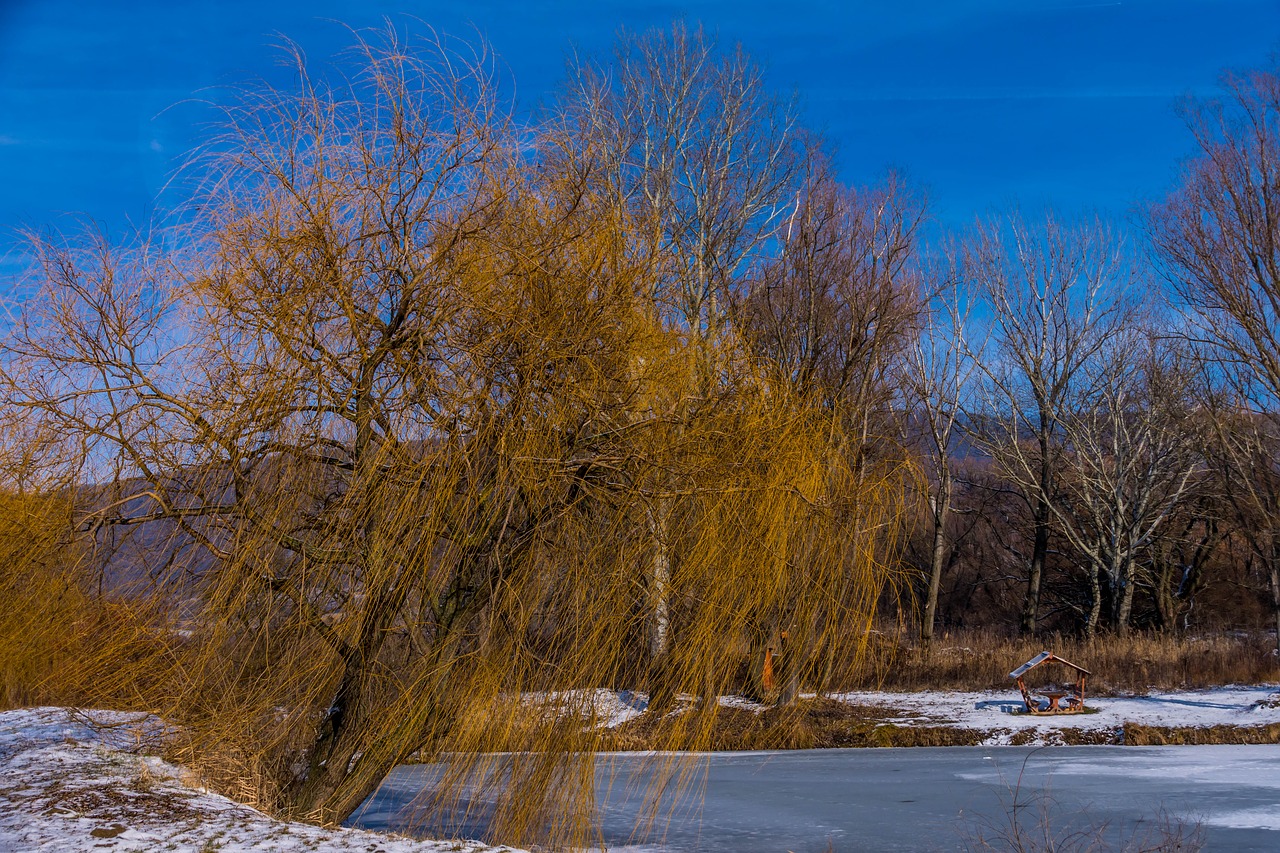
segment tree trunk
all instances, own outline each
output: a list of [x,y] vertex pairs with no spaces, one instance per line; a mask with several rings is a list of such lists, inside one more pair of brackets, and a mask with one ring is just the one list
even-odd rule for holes
[[1094,636],[1100,619],[1102,608],[1102,586],[1100,576],[1103,570],[1095,566],[1091,566],[1087,572],[1091,598],[1090,610],[1085,622],[1085,635],[1090,638]]
[[1028,575],[1028,586],[1021,618],[1020,631],[1025,635],[1034,634],[1037,628],[1038,608],[1043,570],[1048,550],[1050,527],[1049,516],[1050,510],[1047,501],[1042,497],[1036,501],[1034,540]]
[[294,817],[327,825],[339,824],[376,788],[380,779],[374,779],[352,789],[345,786],[359,763],[356,758],[367,729],[363,723],[365,680],[363,668],[353,663],[345,672],[311,750],[307,771],[290,794],[290,810]]
[[1175,566],[1172,555],[1164,548],[1160,548],[1156,557],[1158,563],[1155,573],[1155,588],[1153,596],[1161,632],[1172,634],[1177,631],[1177,608],[1173,580]]
[[1122,586],[1117,609],[1115,623],[1115,629],[1118,635],[1123,637],[1128,635],[1135,586],[1134,567],[1133,559],[1125,559],[1122,564],[1119,575]]
[[672,497],[662,496],[647,511],[649,533],[653,549],[648,578],[648,603],[649,703],[650,711],[663,713],[674,704],[676,689],[671,658],[670,593],[672,563],[670,540],[670,520],[672,509]]
[[[377,695],[369,696],[378,657],[389,634],[390,618],[400,611],[389,599],[371,609],[387,618],[366,620],[356,645],[342,650],[343,674],[311,748],[306,774],[296,779],[289,793],[289,809],[296,817],[336,825],[346,819],[373,792],[389,772],[412,751],[420,747],[427,734],[417,730],[405,736],[388,737],[388,731],[407,725],[422,725],[391,715],[384,718],[388,709],[379,706]],[[435,635],[426,654],[425,668],[435,673],[435,682],[442,685],[460,659],[458,643],[460,632],[486,605],[493,578],[485,575],[483,566],[494,546],[487,543],[472,549],[470,571],[460,572],[439,604]],[[414,703],[433,712],[432,723],[424,731],[441,732],[441,722],[452,725],[453,711],[441,707],[432,696],[414,696]],[[526,548],[530,540],[519,532],[512,535]],[[400,752],[389,752],[379,744],[394,743]],[[468,583],[462,579],[484,577],[484,583]]]
[[929,580],[921,629],[921,639],[927,645],[932,641],[936,619],[937,606],[942,572],[946,557],[947,545],[945,527],[951,504],[952,496],[950,477],[945,474],[939,478],[938,495],[934,498],[933,525],[933,544]]
[[654,550],[651,566],[650,585],[650,603],[649,648],[651,659],[658,663],[667,656],[670,646],[670,590],[671,576],[670,531],[671,497],[660,497],[649,513],[649,527]]
[[1272,598],[1274,627],[1276,631],[1276,651],[1280,654],[1280,538],[1274,532],[1271,537],[1271,553],[1269,563],[1269,582]]

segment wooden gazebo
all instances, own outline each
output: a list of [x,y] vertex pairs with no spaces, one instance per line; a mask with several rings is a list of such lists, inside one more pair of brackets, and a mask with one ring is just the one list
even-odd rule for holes
[[[1035,715],[1049,715],[1079,713],[1084,711],[1086,680],[1091,673],[1080,667],[1047,651],[1043,651],[1009,673],[1009,677],[1015,680],[1022,695],[1027,713]],[[1074,672],[1074,684],[1070,686],[1050,686],[1034,691],[1048,701],[1042,708],[1040,699],[1029,690],[1025,682],[1025,677],[1031,670],[1046,664],[1057,664],[1066,667]]]

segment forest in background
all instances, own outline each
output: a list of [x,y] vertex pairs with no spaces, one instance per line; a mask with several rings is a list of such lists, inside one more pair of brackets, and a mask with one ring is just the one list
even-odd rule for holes
[[[867,188],[842,185],[825,144],[743,49],[679,24],[669,31],[622,35],[612,56],[573,58],[564,84],[535,119],[518,119],[489,48],[429,34],[359,33],[343,67],[311,69],[296,52],[297,87],[230,92],[220,129],[184,168],[191,201],[168,222],[119,243],[98,232],[27,235],[36,264],[14,288],[0,362],[0,581],[11,603],[0,620],[0,682],[7,705],[52,701],[144,708],[183,724],[179,755],[222,788],[279,813],[332,824],[346,818],[395,764],[413,755],[448,765],[436,808],[475,785],[494,793],[494,836],[515,843],[589,838],[593,751],[602,743],[581,688],[646,689],[655,715],[689,704],[664,738],[691,749],[710,742],[720,694],[743,693],[779,705],[866,679],[890,635],[929,655],[940,632],[1127,642],[1139,632],[1171,647],[1207,632],[1277,630],[1280,608],[1280,72],[1269,69],[1225,75],[1221,98],[1180,105],[1200,153],[1183,165],[1176,187],[1121,225],[1088,215],[1010,211],[930,242],[926,193],[895,174]],[[497,765],[491,750],[515,743],[523,757]]]

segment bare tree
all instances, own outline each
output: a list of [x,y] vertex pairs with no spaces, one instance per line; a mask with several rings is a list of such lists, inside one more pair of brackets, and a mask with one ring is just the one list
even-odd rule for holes
[[877,415],[887,424],[888,409],[897,391],[894,370],[916,335],[922,303],[919,275],[912,265],[925,204],[897,175],[890,174],[881,185],[858,189],[843,187],[828,174],[829,165],[816,155],[809,160],[809,179],[800,203],[786,221],[777,257],[762,265],[737,311],[739,323],[774,367],[803,394],[814,394],[823,406],[843,412],[861,441],[854,453],[865,453]]
[[1280,420],[1274,414],[1258,408],[1257,401],[1243,396],[1238,374],[1229,378],[1216,370],[1217,365],[1211,361],[1207,369],[1217,376],[1202,399],[1206,428],[1205,456],[1216,471],[1221,484],[1220,512],[1233,522],[1232,532],[1243,540],[1266,579],[1274,625],[1280,633],[1280,522]]
[[1061,423],[1065,448],[1061,456],[1060,496],[1049,504],[1065,538],[1085,560],[1084,571],[1090,592],[1090,606],[1084,622],[1087,636],[1097,631],[1105,602],[1110,627],[1122,635],[1128,631],[1141,554],[1149,547],[1193,489],[1202,466],[1192,426],[1190,383],[1194,373],[1186,356],[1164,341],[1157,329],[1136,325],[1116,333],[1100,355],[1087,397],[1077,402]]
[[1007,478],[1021,490],[1032,511],[1032,549],[1026,557],[1027,587],[1020,622],[1022,632],[1035,632],[1044,569],[1054,520],[1053,504],[1058,495],[1063,421],[1092,378],[1089,369],[1110,338],[1127,323],[1126,299],[1133,272],[1120,240],[1098,220],[1068,224],[1051,215],[1036,227],[1014,214],[1004,223],[981,224],[962,248],[959,262],[962,280],[978,304],[974,316],[985,316],[989,325],[989,348],[972,354],[982,367],[981,391],[967,420],[977,428],[973,437],[991,454]]
[[[765,86],[763,70],[739,45],[725,51],[701,28],[678,23],[669,30],[622,34],[611,60],[579,58],[573,62],[562,100],[563,120],[587,137],[601,193],[632,226],[632,250],[649,265],[645,294],[652,313],[665,326],[689,337],[698,348],[698,397],[713,397],[725,366],[712,362],[727,327],[728,307],[752,256],[774,235],[794,197],[797,168],[797,113],[793,102],[774,96]],[[673,549],[674,486],[659,483],[647,515],[654,551],[649,573],[652,625],[649,645],[654,661],[662,661],[670,645]]]
[[[894,407],[902,398],[895,371],[916,332],[921,303],[919,281],[912,264],[925,203],[898,176],[890,174],[879,185],[856,189],[841,185],[830,175],[830,165],[818,150],[810,150],[805,160],[805,185],[776,242],[776,255],[755,265],[748,288],[733,302],[733,323],[776,380],[837,418],[844,428],[832,434],[832,451],[848,458],[864,480],[874,481],[903,460]],[[761,646],[778,646],[772,639],[785,629],[790,618],[783,616],[762,628]],[[848,521],[850,540],[864,539],[867,520],[854,511]]]
[[[437,43],[433,66],[416,62],[393,41],[383,49],[364,42],[367,75],[347,93],[304,75],[300,93],[249,93],[229,111],[220,182],[207,189],[203,235],[194,235],[191,257],[177,259],[145,249],[123,258],[101,241],[86,252],[73,244],[37,239],[46,305],[30,305],[8,348],[9,403],[52,433],[79,437],[87,446],[74,479],[111,483],[112,502],[90,501],[82,525],[88,530],[168,521],[211,556],[217,568],[203,593],[210,608],[246,609],[245,618],[313,633],[331,661],[305,700],[290,696],[298,722],[322,707],[319,725],[298,725],[311,736],[280,794],[291,813],[338,821],[361,802],[403,748],[449,714],[437,705],[396,723],[417,730],[386,756],[368,726],[389,685],[384,653],[402,642],[405,613],[424,607],[424,657],[448,668],[456,658],[457,629],[483,607],[497,561],[510,560],[540,511],[529,505],[519,524],[471,526],[495,510],[447,486],[464,478],[445,448],[510,428],[515,395],[496,367],[458,346],[477,332],[477,317],[446,283],[466,270],[470,234],[499,230],[516,194],[494,181],[512,159],[484,55],[462,54]],[[466,478],[475,495],[501,489],[502,466],[476,456]],[[420,575],[419,562],[429,554],[456,570],[444,577]],[[423,709],[441,700],[424,692]]]
[[1189,319],[1189,336],[1203,346],[1216,381],[1230,389],[1228,397],[1235,412],[1227,412],[1219,445],[1233,465],[1231,498],[1251,521],[1244,526],[1255,556],[1268,570],[1280,645],[1280,503],[1272,483],[1280,464],[1273,439],[1280,410],[1280,94],[1280,72],[1273,68],[1224,77],[1222,97],[1184,103],[1183,114],[1200,148],[1200,155],[1186,165],[1177,190],[1163,204],[1153,207],[1147,218],[1149,235]]
[[922,457],[925,461],[928,511],[931,538],[924,607],[920,625],[920,638],[927,645],[932,641],[937,614],[939,592],[943,573],[949,558],[948,528],[954,499],[953,457],[956,439],[962,431],[962,412],[977,364],[974,354],[985,349],[980,342],[965,340],[971,328],[969,306],[960,304],[956,297],[955,282],[949,272],[940,275],[941,280],[925,315],[921,331],[908,352],[900,377],[905,387],[908,404],[905,414],[908,433],[918,433],[915,441],[923,446]]
[[723,330],[730,298],[754,253],[775,234],[796,203],[800,137],[796,104],[767,90],[762,69],[739,45],[725,51],[701,28],[676,23],[669,32],[657,30],[621,36],[612,62],[583,60],[573,63],[564,107],[590,136],[608,195],[634,219],[656,270],[647,292],[665,320],[697,338],[713,339]]

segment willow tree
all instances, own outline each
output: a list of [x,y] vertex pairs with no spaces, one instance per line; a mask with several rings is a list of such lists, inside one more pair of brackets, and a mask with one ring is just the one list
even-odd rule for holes
[[[803,161],[803,180],[794,203],[773,242],[773,255],[754,264],[747,286],[733,299],[734,319],[767,369],[818,407],[831,413],[841,426],[832,432],[831,453],[844,456],[860,476],[875,480],[904,464],[904,455],[893,409],[902,389],[896,370],[918,329],[921,300],[914,268],[917,232],[924,215],[924,201],[894,174],[876,186],[852,188],[835,181],[828,159],[811,149]],[[856,511],[848,521],[848,536],[857,541],[870,533]],[[772,630],[786,629],[785,620]]]
[[[680,496],[670,529],[683,555],[668,668],[670,687],[709,696],[733,686],[745,638],[760,614],[785,609],[803,640],[795,668],[804,677],[848,649],[838,642],[869,619],[885,568],[879,539],[842,531],[850,505],[875,525],[897,523],[895,474],[857,479],[829,449],[833,420],[758,365],[730,333],[715,338],[716,385],[701,380],[707,347],[654,316],[648,236],[604,188],[594,138],[564,127],[515,127],[484,51],[437,39],[407,44],[392,33],[358,42],[359,67],[349,76],[312,76],[299,56],[297,89],[245,91],[230,108],[206,183],[182,230],[123,248],[93,237],[34,237],[33,289],[2,351],[5,412],[30,432],[21,444],[36,489],[55,490],[73,506],[71,528],[91,545],[112,531],[132,531],[148,594],[171,605],[171,669],[140,701],[186,724],[184,754],[216,782],[285,814],[330,823],[349,816],[396,763],[415,753],[447,767],[428,815],[477,786],[495,788],[489,831],[502,841],[587,841],[592,824],[592,754],[600,739],[589,688],[634,683],[642,674],[650,605],[635,570],[653,559],[649,515],[656,499]],[[705,746],[717,703],[690,709],[669,729],[670,745]]]

